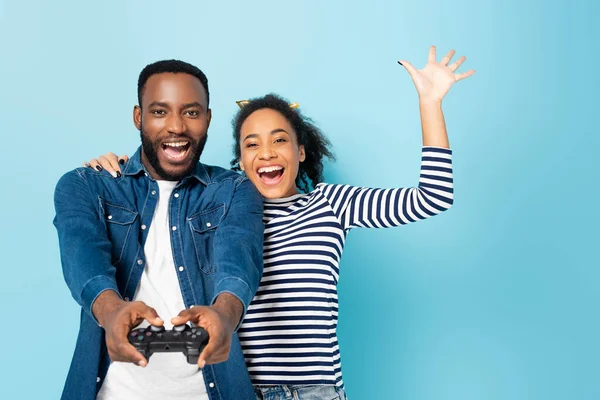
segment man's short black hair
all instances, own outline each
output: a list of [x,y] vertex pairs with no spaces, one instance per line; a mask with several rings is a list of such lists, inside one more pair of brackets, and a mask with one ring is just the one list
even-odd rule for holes
[[161,60],[148,65],[141,71],[138,81],[138,105],[142,107],[142,98],[145,85],[148,79],[153,75],[163,73],[183,73],[191,75],[199,79],[203,86],[206,92],[207,108],[209,104],[209,96],[208,81],[206,76],[198,67],[180,60],[175,60]]

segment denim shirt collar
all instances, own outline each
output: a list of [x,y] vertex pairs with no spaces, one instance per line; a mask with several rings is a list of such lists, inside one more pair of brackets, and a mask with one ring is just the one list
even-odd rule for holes
[[[143,164],[141,160],[142,147],[140,146],[135,153],[129,160],[126,164],[122,174],[126,175],[130,175],[135,176],[141,173],[145,173],[151,180],[154,180],[148,172]],[[201,183],[206,186],[212,182],[209,174],[205,167],[202,163],[198,162],[196,166],[195,171],[189,176],[196,179]],[[186,177],[185,180],[190,177]]]

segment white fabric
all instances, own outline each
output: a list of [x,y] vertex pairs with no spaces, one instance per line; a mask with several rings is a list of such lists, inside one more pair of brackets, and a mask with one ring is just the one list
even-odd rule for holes
[[[115,362],[111,363],[105,380],[97,397],[100,400],[161,400],[165,399],[180,400],[209,400],[202,373],[195,364],[188,364],[183,353],[155,353],[148,360],[148,364],[144,369],[130,363]],[[144,248],[147,263],[133,301],[142,301],[155,309],[160,317],[164,320],[166,329],[173,328],[170,320],[185,308],[173,259],[171,246],[169,216],[168,212],[171,193],[178,182],[164,181],[157,181],[159,188],[159,198]],[[145,320],[139,327],[144,327],[149,325]]]

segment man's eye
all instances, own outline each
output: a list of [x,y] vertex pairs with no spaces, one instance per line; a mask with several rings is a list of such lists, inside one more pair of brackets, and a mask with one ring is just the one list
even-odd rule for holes
[[195,110],[190,110],[186,112],[186,114],[192,117],[196,117],[199,116],[199,112]]
[[275,143],[284,143],[287,141],[283,138],[279,138],[275,140]]
[[154,115],[161,116],[166,114],[167,113],[163,110],[153,110],[150,112]]

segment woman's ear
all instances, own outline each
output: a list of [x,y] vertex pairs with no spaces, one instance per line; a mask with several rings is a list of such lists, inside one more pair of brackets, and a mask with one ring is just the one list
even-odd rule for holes
[[304,145],[300,145],[299,148],[299,158],[300,162],[306,161],[305,160],[306,158],[305,149]]

